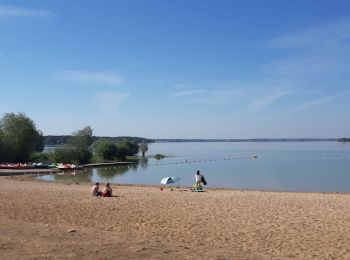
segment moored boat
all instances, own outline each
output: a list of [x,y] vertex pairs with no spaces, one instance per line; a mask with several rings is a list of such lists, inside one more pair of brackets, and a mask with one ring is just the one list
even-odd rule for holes
[[74,169],[77,167],[73,164],[67,164],[61,163],[56,166],[58,169],[65,170],[69,170]]

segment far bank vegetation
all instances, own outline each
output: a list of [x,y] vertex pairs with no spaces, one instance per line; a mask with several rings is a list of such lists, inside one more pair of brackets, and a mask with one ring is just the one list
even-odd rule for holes
[[344,137],[342,138],[338,138],[337,141],[342,142],[350,142],[350,138]]
[[[81,164],[116,161],[125,161],[130,156],[136,156],[139,152],[142,143],[142,154],[144,155],[148,149],[147,143],[153,140],[137,137],[99,137],[93,136],[93,130],[89,125],[72,133],[72,135],[50,136],[43,136],[42,132],[36,128],[35,122],[23,113],[16,114],[12,113],[6,113],[0,120],[0,163],[15,163],[38,162],[43,162],[47,161],[54,162]],[[43,152],[44,145],[56,147],[50,152]]]

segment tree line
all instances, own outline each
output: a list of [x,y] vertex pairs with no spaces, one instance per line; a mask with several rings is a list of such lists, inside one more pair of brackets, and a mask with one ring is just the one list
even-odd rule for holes
[[[155,140],[139,137],[124,136],[116,137],[92,136],[92,138],[93,142],[97,141],[101,139],[108,140],[113,142],[117,142],[125,140],[138,143],[151,143]],[[43,138],[45,147],[46,146],[61,146],[66,144],[69,143],[69,139],[73,136],[71,135],[49,135],[45,136],[44,134]]]
[[93,129],[89,126],[85,127],[72,133],[72,135],[66,136],[49,136],[50,140],[55,139],[55,144],[61,146],[50,152],[42,152],[46,141],[41,131],[37,129],[33,120],[29,118],[23,113],[16,114],[12,113],[6,113],[0,120],[0,162],[15,162],[46,161],[81,164],[93,162],[112,161],[125,161],[128,156],[136,156],[141,148],[143,157],[148,148],[147,143],[150,139],[135,137],[99,137],[93,136]]
[[342,138],[338,138],[337,141],[342,142],[350,142],[350,138],[344,137]]

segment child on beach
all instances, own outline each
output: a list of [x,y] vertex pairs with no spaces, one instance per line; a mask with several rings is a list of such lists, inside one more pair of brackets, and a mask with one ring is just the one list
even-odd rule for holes
[[111,197],[112,195],[112,188],[111,188],[109,183],[107,182],[103,189],[102,194],[103,197]]
[[91,191],[91,195],[94,196],[101,196],[102,194],[99,190],[99,184],[98,182],[92,187]]

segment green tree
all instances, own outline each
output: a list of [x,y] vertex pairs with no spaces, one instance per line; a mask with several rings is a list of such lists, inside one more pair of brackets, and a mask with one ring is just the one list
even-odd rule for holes
[[148,144],[144,142],[142,142],[139,146],[139,148],[142,154],[142,157],[144,157],[146,152],[148,151]]
[[342,137],[344,138],[338,138],[337,141],[342,142],[350,142],[350,138]]
[[117,143],[117,152],[116,156],[119,160],[124,161],[125,161],[127,156],[129,155],[128,150],[128,148],[124,142],[119,142],[121,143]]
[[93,132],[92,127],[88,126],[79,131],[74,132],[68,143],[68,145],[76,154],[76,163],[80,164],[85,163],[89,163],[92,157],[92,153],[90,149],[90,147],[93,141],[92,132]]
[[2,129],[0,127],[0,162],[5,161],[5,158],[7,153],[6,148],[7,148],[4,142],[3,137]]
[[36,129],[35,123],[23,113],[16,114],[12,113],[6,113],[0,120],[0,144],[1,146],[0,161],[17,162],[25,162],[29,159],[31,154],[35,151],[42,151],[43,147],[43,140],[42,133]]
[[42,152],[44,149],[45,144],[44,142],[44,138],[42,133],[39,129],[37,132],[38,132],[35,148],[35,151],[38,152]]
[[69,145],[76,148],[81,149],[88,149],[92,143],[93,142],[93,138],[92,135],[93,131],[91,127],[89,125],[81,130],[74,132],[68,142]]
[[139,151],[139,147],[137,143],[135,142],[137,141],[130,141],[125,139],[125,140],[122,141],[121,144],[125,145],[127,149],[127,154],[128,156],[132,156],[136,155]]
[[90,146],[93,140],[92,134],[92,130],[89,125],[81,130],[75,131],[70,138],[67,145],[62,148],[55,149],[51,156],[53,161],[58,162],[70,163],[81,164],[89,163],[92,157],[92,153],[90,149]]
[[121,160],[125,160],[127,156],[133,156],[137,154],[139,150],[139,148],[138,144],[134,141],[129,141],[125,139],[123,140],[118,142],[117,145],[117,158]]
[[114,160],[117,156],[117,152],[118,148],[117,148],[116,144],[106,139],[99,139],[99,140],[95,142],[94,147],[95,145],[95,150],[97,154],[101,159],[108,160]]
[[76,153],[71,147],[65,146],[67,147],[57,148],[55,149],[53,153],[50,154],[50,158],[55,162],[60,163],[79,163],[79,161]]

